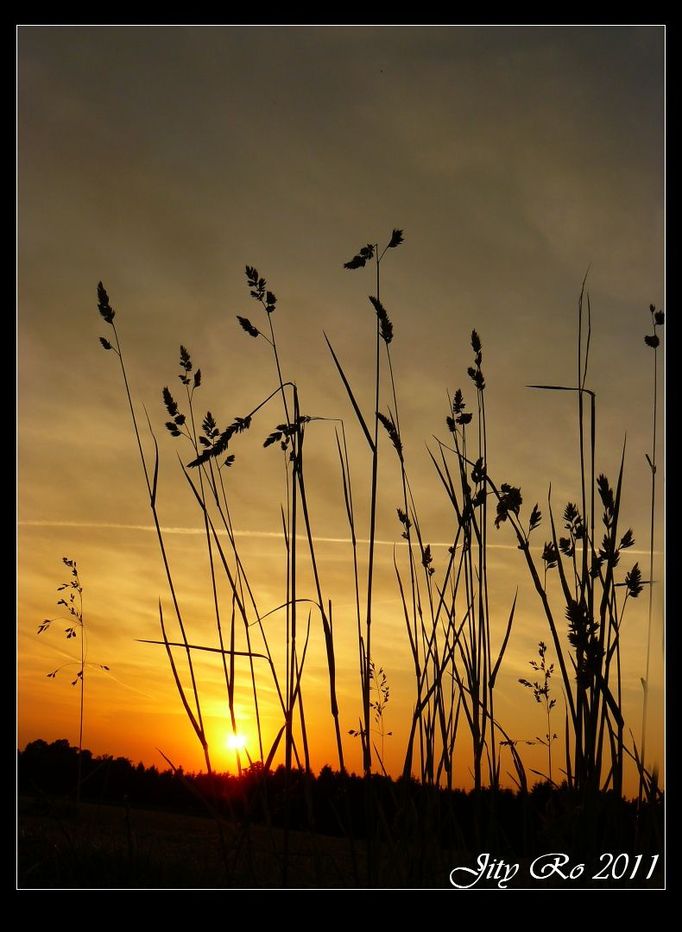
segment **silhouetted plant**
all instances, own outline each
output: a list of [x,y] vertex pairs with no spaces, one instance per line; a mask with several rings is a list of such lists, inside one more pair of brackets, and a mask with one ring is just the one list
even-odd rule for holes
[[[162,396],[167,412],[174,419],[165,425],[173,437],[184,435],[191,445],[195,459],[208,464],[198,472],[198,490],[186,475],[187,481],[197,497],[202,512],[211,584],[211,593],[230,717],[230,724],[233,736],[238,732],[235,707],[235,626],[237,615],[243,619],[251,675],[260,758],[264,759],[262,733],[249,621],[243,597],[244,585],[250,591],[238,554],[231,522],[226,490],[221,470],[232,467],[236,455],[230,454],[222,461],[222,455],[232,436],[245,430],[251,425],[251,415],[236,419],[228,429],[221,433],[211,412],[207,412],[201,423],[201,433],[198,432],[194,407],[194,392],[201,384],[201,370],[197,369],[191,380],[189,375],[193,368],[189,351],[181,345],[179,379],[185,387],[189,412],[189,420],[181,413],[168,388],[163,389]],[[218,537],[213,534],[214,528],[209,512],[210,501],[214,502],[218,517],[227,533],[235,558],[235,563],[232,572],[227,571],[227,579],[232,591],[232,602],[229,613],[230,619],[229,641],[224,637],[217,577],[218,568],[228,568],[227,556]],[[273,670],[272,660],[267,640],[261,627],[266,655]],[[238,749],[236,755],[238,770],[242,767],[241,755]]]
[[550,718],[551,712],[556,703],[555,699],[550,697],[551,688],[550,683],[554,667],[553,663],[548,664],[546,656],[547,650],[546,644],[540,640],[538,647],[539,660],[530,660],[530,665],[540,675],[541,683],[537,680],[531,681],[524,678],[519,679],[520,684],[532,690],[534,699],[539,703],[544,704],[547,724],[547,731],[544,738],[537,737],[537,741],[547,748],[548,762],[548,771],[547,778],[550,783],[554,782],[552,776],[552,755],[551,751],[552,743],[559,736],[551,730]]
[[[277,425],[262,444],[267,447],[278,443],[284,455],[285,478],[290,490],[287,497],[287,519],[284,526],[286,541],[287,565],[286,635],[287,645],[285,740],[285,766],[290,772],[293,747],[293,718],[296,706],[299,710],[301,731],[308,770],[306,729],[299,679],[296,639],[298,603],[297,588],[297,566],[300,561],[296,530],[299,520],[303,520],[317,598],[315,603],[321,616],[328,666],[331,710],[334,721],[340,769],[345,769],[336,690],[334,645],[331,618],[332,608],[323,597],[314,539],[311,527],[308,500],[305,481],[303,447],[306,426],[312,421],[311,417],[300,413],[298,389],[295,384],[284,382],[273,321],[273,314],[277,305],[277,299],[255,267],[246,265],[246,275],[251,297],[260,303],[266,313],[270,336],[267,340],[272,349],[286,421]],[[291,403],[287,400],[285,387],[291,388]]]
[[[610,787],[620,796],[625,754],[637,761],[637,749],[630,750],[625,744],[621,678],[620,637],[623,612],[629,598],[639,595],[642,577],[636,564],[621,583],[616,575],[621,553],[635,543],[631,528],[621,535],[619,529],[625,448],[622,455],[616,486],[612,487],[605,475],[595,476],[596,396],[586,385],[591,337],[591,313],[589,293],[585,296],[584,281],[578,304],[578,374],[576,386],[532,385],[535,389],[576,392],[578,400],[579,456],[582,511],[572,502],[563,510],[565,537],[557,534],[550,495],[548,499],[551,535],[542,552],[544,582],[539,573],[529,542],[529,532],[540,525],[541,515],[536,504],[525,532],[517,510],[507,510],[507,516],[523,554],[550,628],[567,703],[566,728],[566,775],[569,786],[592,791]],[[571,652],[568,657],[547,586],[546,572],[556,567],[568,625],[568,640]],[[496,486],[487,473],[484,479],[500,505],[506,501],[509,486]],[[596,494],[601,502],[603,533],[600,547],[596,542]],[[625,601],[618,606],[617,587],[626,587]],[[589,399],[589,433],[585,423],[585,398]],[[586,328],[582,304],[587,297]],[[569,728],[573,735],[573,753],[569,746]],[[568,660],[575,674],[575,681],[570,677]],[[606,767],[605,756],[609,756],[610,766]]]
[[[70,667],[77,666],[77,671],[71,685],[80,687],[79,720],[78,764],[76,790],[76,805],[79,807],[82,777],[82,760],[86,670],[88,666],[106,671],[110,669],[107,665],[90,663],[87,659],[87,643],[83,603],[83,590],[76,561],[64,556],[62,560],[65,566],[70,569],[70,578],[57,587],[57,591],[63,593],[55,604],[62,607],[69,617],[66,621],[65,633],[67,640],[80,639],[80,659],[65,663],[48,673],[46,677],[55,679],[59,672]],[[59,618],[43,619],[36,632],[41,634],[49,630],[52,624],[64,620]]]
[[[487,753],[490,786],[498,787],[500,767],[496,731],[506,734],[494,714],[494,693],[496,678],[507,646],[515,612],[515,598],[497,655],[493,652],[488,582],[488,555],[487,432],[482,342],[477,331],[473,329],[470,340],[475,359],[467,371],[476,389],[476,410],[469,413],[461,387],[455,391],[446,420],[453,447],[440,443],[440,462],[431,457],[457,518],[456,530],[445,575],[438,588],[440,595],[434,621],[444,612],[448,621],[441,655],[443,659],[433,680],[440,686],[435,694],[443,738],[441,754],[447,761],[448,780],[452,779],[452,763],[459,716],[462,710],[472,739],[474,786],[479,791],[483,786],[483,764]],[[504,483],[497,498],[496,528],[519,513],[522,502],[520,489]],[[447,669],[454,687],[446,703],[440,685]],[[446,454],[454,453],[457,482],[453,479]],[[519,759],[514,747],[512,755],[516,767]],[[447,707],[447,717],[440,707]]]
[[[474,787],[500,789],[500,747],[509,747],[519,788],[526,790],[526,776],[517,746],[495,715],[495,686],[512,630],[516,596],[505,624],[497,626],[489,605],[489,528],[513,530],[549,626],[566,703],[566,780],[569,788],[622,791],[623,761],[627,753],[646,774],[636,749],[626,747],[622,706],[620,637],[624,608],[645,586],[638,563],[621,576],[622,553],[635,543],[632,530],[619,530],[624,458],[615,485],[595,469],[596,396],[586,385],[591,337],[591,312],[588,292],[586,326],[581,289],[578,318],[578,369],[576,386],[531,386],[545,390],[576,392],[578,403],[580,496],[563,509],[563,526],[558,531],[549,494],[547,537],[538,549],[530,541],[544,519],[537,502],[525,522],[521,487],[493,481],[489,462],[482,341],[476,329],[471,332],[472,364],[466,369],[476,398],[468,404],[460,387],[450,401],[446,419],[451,441],[431,457],[456,519],[447,558],[441,560],[423,532],[407,474],[407,440],[402,434],[391,352],[395,335],[393,323],[380,297],[381,263],[387,251],[403,243],[403,231],[395,229],[382,251],[376,243],[362,246],[343,268],[356,271],[374,262],[377,293],[368,297],[376,318],[373,419],[365,417],[330,341],[326,341],[371,454],[366,609],[361,610],[357,531],[350,466],[343,423],[335,435],[352,550],[362,713],[351,734],[360,738],[365,784],[369,788],[374,757],[384,770],[383,716],[389,694],[385,672],[373,660],[374,581],[380,444],[388,439],[396,455],[402,490],[396,529],[404,541],[408,575],[394,552],[394,564],[415,674],[416,696],[402,774],[408,780],[416,771],[423,783],[453,787],[455,749],[460,727],[472,737]],[[191,460],[182,471],[203,515],[219,647],[189,643],[177,602],[156,512],[158,448],[152,471],[145,460],[108,296],[101,285],[98,291],[100,314],[114,331],[113,343],[101,337],[102,347],[119,355],[158,535],[182,637],[178,645],[168,637],[160,607],[162,635],[182,702],[210,763],[192,657],[197,650],[220,653],[233,731],[236,727],[234,711],[235,657],[248,657],[258,728],[262,774],[267,774],[283,737],[286,811],[295,768],[310,770],[302,681],[311,617],[301,625],[301,604],[307,601],[320,616],[327,658],[330,703],[341,771],[345,770],[336,689],[336,669],[331,602],[323,596],[304,469],[305,438],[320,418],[302,414],[297,386],[284,378],[274,324],[279,301],[255,266],[246,266],[246,282],[263,320],[236,315],[240,328],[253,339],[263,338],[273,354],[278,387],[247,414],[233,419],[222,431],[210,410],[198,425],[193,396],[203,381],[184,345],[180,349],[180,378],[187,400],[180,405],[167,386],[162,393],[170,436],[191,443]],[[225,469],[234,463],[233,441],[250,427],[258,412],[279,396],[283,410],[261,434],[272,455],[281,455],[287,493],[282,519],[286,559],[286,598],[277,610],[285,613],[284,684],[273,660],[260,611],[236,543],[224,480]],[[268,661],[284,721],[268,752],[261,739],[255,659]],[[547,646],[539,641],[538,681],[520,680],[546,708],[547,734],[548,779],[552,784],[556,766],[552,748],[550,680],[555,666],[546,662]],[[184,648],[191,676],[194,704],[186,695],[172,657],[175,646]],[[656,355],[663,314],[652,307],[653,334],[645,339]],[[228,583],[229,603],[219,603],[216,568],[222,568]],[[303,564],[314,585],[314,598],[302,597],[301,581]],[[235,621],[242,617],[247,651],[236,649]],[[262,634],[263,654],[253,650],[250,628]],[[282,878],[286,881],[289,821],[287,814]],[[655,432],[652,456],[647,458],[655,477]],[[383,374],[391,386],[382,394]],[[371,738],[381,735],[381,752]],[[641,760],[646,716],[646,687]],[[657,782],[647,773],[648,787]],[[368,833],[368,865],[372,858]]]
[[381,742],[381,748],[380,763],[385,776],[387,776],[384,764],[384,741],[386,736],[392,736],[392,731],[385,731],[384,720],[384,714],[390,698],[390,691],[386,674],[382,666],[377,669],[373,661],[370,670],[370,675],[372,683],[372,690],[376,697],[371,701],[370,705],[374,713],[374,718],[379,734]]
[[[374,575],[378,469],[379,464],[378,445],[378,426],[381,421],[388,431],[392,443],[402,460],[396,392],[392,369],[389,346],[393,338],[393,326],[386,310],[381,301],[381,263],[388,249],[395,248],[404,242],[403,230],[394,229],[388,242],[381,252],[378,243],[368,244],[360,248],[353,258],[343,265],[346,270],[362,269],[370,260],[375,259],[376,295],[368,297],[376,313],[376,342],[374,380],[374,430],[370,431],[339,361],[328,339],[327,343],[372,454],[372,467],[370,493],[369,541],[365,621],[364,634],[361,628],[361,621],[358,613],[358,639],[360,674],[363,703],[363,724],[359,731],[362,742],[363,756],[363,767],[366,774],[371,773],[372,753],[370,738],[371,690],[370,674],[372,659],[372,604]],[[391,382],[395,412],[395,420],[380,413],[380,382],[381,372],[380,349],[382,341],[385,345]],[[352,527],[354,546],[355,591],[359,591],[355,553],[355,531]],[[405,480],[403,471],[403,487]]]
[[[370,666],[370,688],[375,697],[370,702],[370,707],[373,712],[374,721],[381,743],[381,753],[373,742],[374,750],[379,760],[383,775],[388,776],[384,764],[384,745],[385,737],[393,735],[391,731],[385,731],[383,715],[390,699],[390,691],[386,674],[382,667],[377,668],[373,660]],[[348,733],[354,737],[364,738],[362,730],[362,722],[357,729],[349,729]]]
[[[651,473],[649,562],[649,585],[647,643],[645,673],[642,683],[643,689],[643,701],[641,735],[641,764],[645,764],[650,667],[653,605],[654,565],[656,499],[658,392],[658,351],[660,344],[660,338],[657,331],[665,324],[665,312],[651,304],[649,308],[651,317],[652,333],[644,338],[646,345],[653,349],[652,400],[652,437],[651,454],[645,454]],[[639,799],[640,805],[644,788],[644,771],[640,768]]]
[[[193,659],[171,569],[166,546],[158,515],[157,496],[159,457],[157,440],[148,418],[148,425],[154,448],[153,469],[149,465],[142,441],[117,328],[114,322],[115,312],[110,303],[108,294],[101,281],[97,285],[98,309],[101,317],[112,329],[114,343],[100,336],[100,343],[105,350],[114,351],[118,357],[127,400],[149,499],[149,505],[152,516],[173,606],[180,631],[190,677],[193,705],[189,703],[176,666],[172,651],[171,642],[166,633],[161,602],[159,599],[159,618],[162,636],[177,689],[186,713],[202,747],[208,773],[212,771]],[[164,403],[173,420],[166,425],[173,436],[179,436],[184,422],[170,393],[168,389],[164,394]],[[182,363],[183,372],[181,379],[188,379],[188,371]],[[180,417],[180,423],[175,419]]]

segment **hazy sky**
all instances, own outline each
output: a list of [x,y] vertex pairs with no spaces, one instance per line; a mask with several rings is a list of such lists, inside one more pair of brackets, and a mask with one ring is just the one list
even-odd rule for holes
[[[267,344],[248,338],[234,316],[259,317],[244,280],[244,264],[255,264],[279,298],[275,319],[284,370],[299,385],[304,413],[345,419],[361,517],[366,524],[369,456],[323,339],[327,332],[369,417],[372,413],[373,272],[341,267],[364,242],[385,242],[395,226],[405,230],[405,242],[382,265],[382,297],[395,326],[393,350],[406,458],[423,529],[442,568],[453,521],[425,447],[446,434],[447,392],[468,387],[469,333],[474,326],[483,337],[492,473],[521,487],[526,508],[545,502],[550,481],[556,503],[577,497],[575,400],[525,389],[530,382],[575,382],[576,302],[587,266],[593,315],[591,386],[598,396],[598,468],[614,478],[627,431],[624,522],[633,526],[641,563],[646,565],[652,352],[644,344],[649,304],[663,305],[663,31],[661,27],[331,28],[29,27],[19,27],[19,739],[77,737],[77,696],[67,677],[45,678],[71,648],[57,629],[36,637],[37,622],[52,616],[64,555],[77,558],[85,588],[90,657],[112,669],[89,680],[85,741],[91,749],[161,763],[156,747],[194,767],[202,762],[161,652],[134,639],[158,637],[157,600],[168,598],[116,359],[97,345],[107,328],[96,311],[96,284],[103,280],[115,309],[136,399],[146,405],[161,444],[160,512],[168,537],[195,639],[214,642],[200,537],[188,532],[202,526],[176,463],[177,443],[163,430],[162,386],[177,386],[178,346],[185,343],[205,378],[196,402],[222,425],[252,409],[277,383]],[[325,587],[334,595],[343,730],[358,724],[358,678],[349,552],[333,429],[320,421],[305,440],[314,517]],[[285,600],[279,509],[285,495],[276,451],[261,446],[282,415],[271,407],[233,447],[238,459],[229,477],[234,519],[263,607]],[[406,725],[414,699],[409,652],[393,576],[391,544],[400,540],[397,463],[387,443],[380,480],[376,655],[392,682],[387,763],[401,767]],[[517,585],[520,591],[518,619],[499,684],[499,714],[520,737],[542,727],[534,702],[516,682],[547,631],[510,534],[494,531],[492,596],[499,638]],[[312,632],[306,698],[314,719],[315,764],[334,755],[319,623]],[[636,604],[627,619],[625,693],[633,730],[639,729],[646,607]],[[217,748],[226,728],[218,666],[205,662],[202,674]],[[652,729],[660,736],[660,669],[652,703]],[[253,727],[245,679],[239,692],[245,732]],[[349,762],[359,767],[357,740],[347,737]],[[660,597],[654,643],[660,644]]]

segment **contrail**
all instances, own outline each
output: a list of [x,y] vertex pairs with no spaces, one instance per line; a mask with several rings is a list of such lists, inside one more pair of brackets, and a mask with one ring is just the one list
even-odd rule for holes
[[[123,524],[119,523],[42,520],[26,520],[17,522],[20,527],[63,527],[122,530],[145,532],[155,532],[156,528],[152,525]],[[234,537],[248,538],[282,540],[282,532],[247,530],[233,530]],[[181,527],[165,526],[160,528],[163,534],[192,535],[206,535],[205,527]],[[317,536],[314,540],[318,543],[324,543],[349,545],[353,542],[347,537],[333,537]],[[390,546],[407,547],[407,542],[403,540],[386,540],[376,539],[375,544],[381,546]],[[517,545],[501,543],[487,543],[488,548],[496,550],[518,550]],[[431,547],[447,548],[452,546],[452,541],[429,542]],[[649,554],[648,550],[629,549],[630,553],[642,556]],[[357,544],[369,545],[369,539],[357,538]],[[218,535],[227,536],[225,529],[215,529]],[[308,537],[299,533],[297,540],[306,541]],[[537,546],[530,549],[541,551],[543,546]],[[660,555],[660,550],[654,552]],[[415,542],[414,547],[419,548]]]
[[[86,661],[86,663],[99,668],[98,673],[106,676],[120,685],[149,699],[154,699],[154,696],[127,683],[117,677],[109,670],[104,670],[101,664],[94,662]],[[80,659],[69,654],[54,644],[49,645],[52,652],[57,653],[64,657],[71,663],[80,666]],[[48,642],[42,641],[43,645]]]

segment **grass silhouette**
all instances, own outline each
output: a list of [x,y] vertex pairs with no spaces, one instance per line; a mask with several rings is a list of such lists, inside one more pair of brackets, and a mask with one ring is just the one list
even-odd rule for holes
[[[238,734],[235,705],[236,658],[247,658],[258,738],[258,759],[238,757],[238,769],[254,773],[266,825],[273,822],[268,775],[281,746],[283,753],[283,819],[282,886],[290,883],[290,835],[296,795],[301,790],[307,831],[315,833],[308,731],[302,687],[311,626],[319,621],[324,639],[330,711],[341,775],[346,772],[336,675],[333,600],[326,594],[312,522],[313,505],[306,473],[305,437],[331,423],[340,472],[340,488],[351,540],[362,718],[350,733],[361,740],[363,773],[364,867],[366,883],[376,885],[383,848],[395,849],[400,834],[387,811],[404,813],[413,778],[435,793],[455,790],[455,748],[465,734],[472,745],[474,794],[499,796],[502,749],[509,749],[520,794],[527,794],[528,782],[519,744],[495,713],[495,689],[515,619],[516,596],[505,619],[492,624],[489,553],[492,537],[503,527],[511,529],[545,617],[565,703],[563,785],[591,812],[605,792],[622,799],[625,758],[634,760],[650,804],[660,800],[657,776],[644,766],[649,666],[648,651],[642,730],[639,749],[623,716],[621,630],[626,605],[649,585],[649,647],[651,638],[657,394],[654,388],[650,580],[643,581],[637,562],[623,573],[620,557],[635,543],[632,529],[621,527],[625,445],[614,484],[596,470],[596,394],[587,386],[592,328],[590,297],[584,280],[578,300],[577,385],[531,385],[531,389],[575,393],[577,404],[580,501],[565,504],[559,529],[549,486],[546,518],[537,502],[525,518],[521,487],[498,481],[488,457],[487,393],[481,336],[471,330],[470,394],[458,387],[450,398],[446,420],[449,437],[429,450],[437,481],[453,516],[454,530],[445,567],[438,567],[420,519],[409,478],[406,440],[401,432],[398,384],[390,349],[399,334],[384,303],[381,270],[387,253],[404,243],[403,231],[395,228],[383,249],[376,242],[363,246],[343,267],[355,271],[374,265],[376,294],[368,296],[375,315],[373,412],[365,414],[329,336],[323,335],[371,456],[368,480],[369,518],[366,564],[360,548],[354,498],[361,483],[352,473],[342,419],[307,416],[296,381],[286,377],[274,323],[280,315],[277,297],[254,266],[246,266],[247,288],[258,307],[259,319],[236,318],[245,335],[269,344],[276,385],[253,409],[221,429],[210,410],[202,418],[195,401],[203,379],[185,346],[181,346],[179,379],[184,391],[182,405],[167,386],[162,393],[168,432],[190,452],[179,461],[188,491],[202,517],[217,645],[198,644],[188,634],[158,515],[159,449],[151,419],[144,413],[154,455],[146,454],[109,296],[101,283],[98,287],[99,310],[114,339],[99,338],[104,349],[117,354],[179,636],[172,635],[159,600],[161,640],[182,705],[203,750],[208,776],[213,774],[195,658],[200,651],[220,654],[231,732]],[[396,505],[397,529],[406,543],[404,562],[393,559],[414,674],[415,700],[404,757],[403,779],[386,794],[375,792],[376,763],[383,773],[384,709],[389,696],[384,670],[376,666],[374,628],[376,524],[386,456],[398,466],[402,501]],[[275,406],[281,408],[262,445],[279,451],[287,501],[280,508],[286,559],[284,603],[264,611],[260,606],[232,522],[226,475],[233,466],[240,437]],[[550,715],[556,700],[549,695],[554,666],[546,661],[548,647],[541,639],[539,661],[532,662],[542,682],[521,681],[545,707],[547,728],[547,784],[558,788]],[[275,692],[282,719],[273,741],[266,742],[259,702],[266,683]],[[355,878],[360,875],[349,796],[341,792],[337,819],[345,826]],[[283,662],[262,621],[274,612],[284,615]],[[417,837],[424,838],[435,817],[426,791],[419,796]],[[645,339],[654,350],[654,387],[657,382],[657,327],[663,324],[662,312],[652,309],[653,335]],[[546,540],[540,557],[535,556],[529,542],[545,520]],[[185,687],[177,656],[183,657],[191,686]],[[483,837],[483,809],[476,816],[478,837]],[[373,724],[381,739],[381,751],[372,739]],[[304,577],[312,581],[310,593],[301,586]],[[250,818],[248,806],[243,817],[246,832]]]
[[55,679],[59,672],[73,666],[78,667],[74,678],[70,685],[79,687],[78,765],[75,786],[76,809],[79,808],[81,792],[86,673],[87,667],[109,671],[109,667],[104,664],[97,664],[87,661],[88,650],[83,602],[83,589],[76,561],[64,556],[62,562],[70,572],[68,579],[57,587],[57,591],[62,593],[56,604],[69,616],[65,619],[61,618],[44,619],[38,626],[37,633],[42,634],[49,630],[52,624],[65,621],[67,626],[64,631],[67,640],[78,640],[80,647],[80,658],[61,665],[47,674],[48,678]]

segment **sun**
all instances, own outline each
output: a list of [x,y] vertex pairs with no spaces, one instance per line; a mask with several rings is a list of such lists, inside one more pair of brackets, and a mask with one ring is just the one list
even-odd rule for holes
[[244,749],[246,742],[246,737],[242,734],[228,734],[226,741],[226,745],[230,750],[237,751]]

